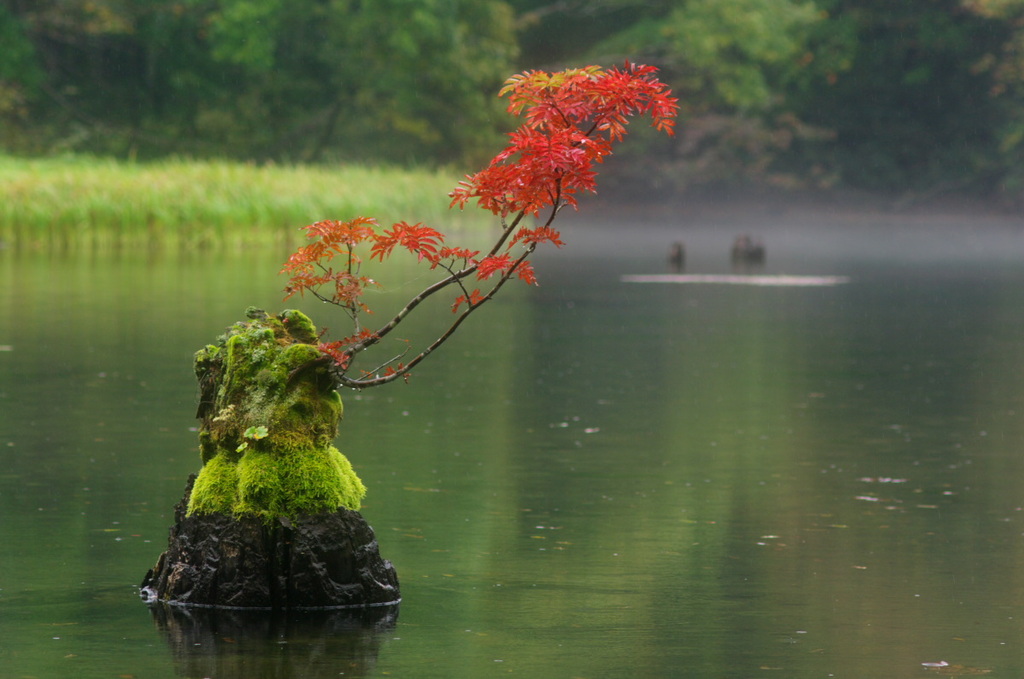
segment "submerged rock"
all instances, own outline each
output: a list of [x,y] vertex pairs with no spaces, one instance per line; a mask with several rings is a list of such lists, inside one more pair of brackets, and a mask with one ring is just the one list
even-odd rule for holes
[[317,348],[317,331],[308,317],[295,310],[271,316],[258,309],[248,310],[249,321],[234,324],[225,335],[195,354],[195,367],[200,386],[199,445],[203,468],[191,478],[176,512],[167,550],[141,584],[146,599],[193,605],[281,609],[395,604],[399,599],[398,580],[392,565],[380,557],[373,531],[357,511],[366,490],[347,459],[333,445],[343,407],[328,370],[328,361]]

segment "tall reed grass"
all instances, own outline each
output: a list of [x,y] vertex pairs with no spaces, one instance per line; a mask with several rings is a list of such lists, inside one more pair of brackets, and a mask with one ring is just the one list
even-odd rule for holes
[[305,238],[298,228],[321,219],[348,219],[361,215],[375,217],[384,225],[401,220],[420,221],[445,231],[489,223],[482,210],[448,210],[448,193],[460,179],[459,172],[360,166],[261,166],[225,161],[166,160],[152,163],[133,163],[87,157],[24,159],[0,156],[0,245],[13,248],[101,249],[119,247],[229,248],[300,243]]

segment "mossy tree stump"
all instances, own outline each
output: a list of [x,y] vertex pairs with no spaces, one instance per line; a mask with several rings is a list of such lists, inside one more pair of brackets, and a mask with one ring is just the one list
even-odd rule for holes
[[195,605],[275,608],[383,605],[399,601],[398,579],[390,563],[381,559],[373,532],[357,511],[366,490],[347,459],[333,445],[344,408],[328,370],[328,363],[316,347],[317,331],[308,317],[294,310],[272,315],[250,308],[247,321],[234,324],[225,335],[195,354],[195,369],[200,385],[199,442],[203,468],[190,483],[176,512],[167,550],[143,581],[143,592],[149,599]]

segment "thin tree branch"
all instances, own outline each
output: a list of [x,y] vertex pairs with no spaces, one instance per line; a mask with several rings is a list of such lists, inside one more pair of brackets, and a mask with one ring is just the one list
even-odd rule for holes
[[[478,267],[472,264],[456,272],[444,267],[450,272],[449,276],[429,286],[413,298],[389,321],[376,331],[374,335],[350,347],[346,353],[352,356],[376,344],[402,322],[414,308],[431,296],[452,284],[458,284],[468,297],[468,292],[462,284],[461,280],[476,272]],[[522,221],[525,216],[525,211],[520,211],[509,225],[503,222],[504,228],[496,243],[489,252],[488,256],[495,255]]]
[[470,275],[476,271],[477,267],[473,265],[456,272],[426,288],[413,298],[389,321],[377,331],[373,336],[353,345],[348,351],[353,355],[374,345],[390,332],[415,308],[421,303],[434,294]]
[[487,256],[494,256],[504,244],[512,233],[518,226],[526,214],[526,210],[521,210],[514,218],[511,224],[506,224],[503,216],[502,219],[503,232],[490,251]]
[[[408,374],[414,367],[442,345],[452,336],[460,325],[475,311],[486,303],[490,301],[515,273],[521,264],[531,256],[536,248],[536,243],[531,243],[522,254],[505,272],[498,281],[482,299],[474,304],[469,304],[466,310],[461,313],[448,329],[408,363],[391,373],[369,379],[363,378],[350,378],[343,374],[336,375],[339,385],[357,389],[361,389],[386,384]],[[393,363],[394,359],[383,365]]]

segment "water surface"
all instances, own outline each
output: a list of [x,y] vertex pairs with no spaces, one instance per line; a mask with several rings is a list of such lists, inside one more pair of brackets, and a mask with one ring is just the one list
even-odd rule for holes
[[[397,565],[404,598],[397,620],[350,621],[333,617],[160,616],[139,602],[136,586],[160,553],[187,475],[197,469],[191,355],[254,305],[280,309],[276,271],[285,253],[76,255],[0,252],[0,675],[14,677],[482,677],[486,676],[921,677],[984,672],[1009,677],[1024,674],[1024,582],[1018,566],[1024,551],[1024,239],[1015,224],[965,219],[925,222],[887,218],[866,222],[838,216],[754,225],[769,248],[763,275],[840,276],[849,280],[830,287],[623,283],[622,276],[669,273],[664,258],[673,239],[687,241],[687,274],[731,275],[727,249],[741,225],[711,220],[691,225],[571,223],[566,247],[538,259],[541,287],[516,289],[471,320],[465,332],[417,371],[410,384],[345,394],[346,416],[338,442],[370,490],[362,512],[376,529],[383,554]],[[395,299],[430,281],[402,269]],[[326,307],[302,306],[320,324],[339,324]]]

